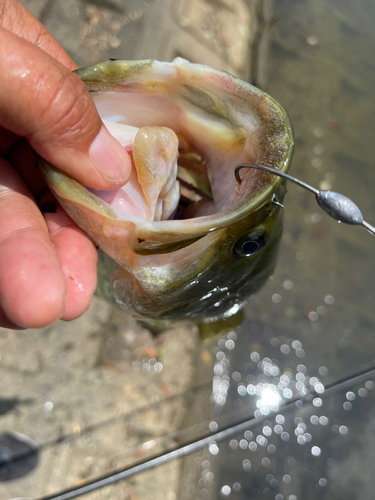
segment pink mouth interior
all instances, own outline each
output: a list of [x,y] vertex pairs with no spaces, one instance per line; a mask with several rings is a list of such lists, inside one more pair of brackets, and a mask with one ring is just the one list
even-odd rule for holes
[[142,190],[142,189],[139,183],[136,169],[133,158],[132,150],[131,146],[128,146],[123,149],[127,150],[131,160],[132,169],[130,177],[128,182],[132,184],[132,197],[126,192],[123,187],[115,190],[95,190],[91,188],[86,188],[91,192],[100,198],[114,209],[136,217],[143,218],[147,217]]

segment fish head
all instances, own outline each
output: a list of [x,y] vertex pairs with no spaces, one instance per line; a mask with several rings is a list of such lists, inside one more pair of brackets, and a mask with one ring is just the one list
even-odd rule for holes
[[[235,313],[250,295],[259,289],[273,270],[282,226],[279,206],[272,201],[275,195],[281,202],[286,188],[280,178],[258,170],[241,170],[241,184],[236,181],[234,172],[237,165],[246,162],[256,162],[284,171],[288,171],[293,147],[292,129],[286,113],[276,101],[258,89],[224,72],[178,58],[171,63],[152,61],[110,61],[76,71],[91,93],[100,115],[109,130],[130,153],[134,166],[129,183],[119,190],[100,192],[87,188],[41,159],[39,163],[50,187],[66,211],[105,253],[110,288],[117,303],[141,319],[153,318],[162,321],[201,316],[212,319]],[[186,178],[190,174],[195,178],[193,191],[183,192]]]

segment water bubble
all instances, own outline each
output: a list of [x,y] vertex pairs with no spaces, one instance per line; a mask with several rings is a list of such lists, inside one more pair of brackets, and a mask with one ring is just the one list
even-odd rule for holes
[[241,484],[239,482],[235,482],[233,485],[233,490],[237,492],[239,492],[241,489]]
[[318,306],[317,309],[317,313],[321,316],[326,314],[327,310],[324,306]]
[[283,476],[283,482],[287,484],[291,484],[290,483],[292,479],[291,476],[286,474],[286,475]]
[[299,444],[304,445],[306,443],[306,439],[305,439],[304,435],[299,435],[297,438],[298,445]]
[[288,291],[291,291],[294,287],[294,283],[290,280],[288,279],[283,282],[283,288]]
[[319,318],[319,316],[317,312],[313,311],[312,311],[310,312],[309,312],[308,316],[311,321],[317,321]]
[[269,467],[270,463],[271,463],[269,458],[265,457],[262,460],[262,465],[265,467]]
[[250,471],[251,469],[251,464],[250,460],[246,459],[245,459],[242,464],[244,470],[246,471]]
[[313,128],[312,132],[315,137],[319,138],[323,137],[324,133],[324,132],[323,128],[317,126]]
[[257,449],[257,444],[253,441],[251,441],[248,446],[251,451],[256,451]]
[[288,441],[290,436],[289,436],[288,432],[285,432],[285,431],[281,433],[281,439],[284,441]]
[[283,427],[280,425],[275,425],[274,430],[275,433],[277,434],[281,434],[283,431]]
[[247,449],[248,445],[248,443],[246,439],[241,439],[239,443],[240,448],[243,449]]
[[250,355],[251,360],[255,362],[258,362],[260,359],[260,357],[259,353],[255,352],[252,352]]
[[285,417],[283,415],[279,414],[277,415],[276,415],[275,419],[278,424],[284,424],[285,422]]
[[239,395],[244,396],[247,394],[247,387],[242,384],[238,386],[237,391]]
[[[328,191],[332,189],[332,184],[326,180],[321,180],[319,183],[319,189],[323,191]],[[322,171],[321,169],[320,171]]]
[[295,350],[301,348],[302,346],[301,342],[297,340],[294,340],[292,343],[293,350],[294,348]]
[[256,441],[260,446],[265,447],[268,445],[268,441],[267,440],[264,436],[260,435],[258,435],[256,439]]
[[305,351],[303,349],[299,348],[300,349],[297,349],[295,353],[297,357],[301,358],[305,356]]
[[224,496],[229,496],[231,492],[231,488],[227,485],[224,485],[221,489],[221,494]]
[[255,386],[253,384],[249,384],[247,387],[247,391],[249,395],[255,395]]
[[366,381],[365,385],[366,389],[370,390],[374,389],[375,385],[373,381]]
[[366,389],[364,388],[360,388],[358,391],[358,395],[361,397],[366,397],[367,395],[368,394]]
[[271,444],[267,447],[267,451],[271,454],[274,454],[276,451],[276,446],[272,444]]
[[221,361],[225,359],[225,355],[224,352],[220,351],[218,351],[216,355],[216,359],[219,361]]
[[283,396],[288,399],[292,398],[293,394],[292,390],[288,388],[285,388],[283,391]]
[[225,342],[225,347],[230,350],[234,349],[235,345],[234,341],[229,339]]
[[246,430],[248,431],[245,431],[244,436],[249,442],[253,437],[253,434],[250,430]]
[[329,305],[332,305],[335,301],[334,297],[331,295],[326,295],[324,299],[324,302]]
[[270,340],[270,344],[274,347],[278,347],[280,344],[280,342],[278,338],[275,337]]
[[296,436],[302,435],[304,433],[305,429],[302,429],[304,428],[298,426],[295,430],[294,432]]
[[218,429],[218,425],[215,421],[211,421],[209,424],[209,428],[211,432],[216,432]]
[[327,485],[327,479],[323,478],[320,478],[319,481],[319,485],[323,487]]
[[272,297],[272,301],[275,303],[280,303],[282,300],[282,298],[280,294],[273,294]]
[[322,425],[327,425],[329,420],[328,419],[326,416],[323,416],[319,417],[319,423]]
[[323,163],[323,160],[321,158],[317,157],[314,157],[311,162],[312,166],[318,170],[319,170]]
[[272,434],[272,430],[270,426],[264,426],[262,431],[265,436],[270,436]]
[[346,398],[350,401],[351,401],[355,400],[355,396],[356,397],[354,392],[350,391],[349,390],[346,394]]
[[211,443],[209,446],[209,452],[213,455],[217,455],[219,453],[219,449],[216,443]]
[[156,362],[154,366],[154,370],[157,372],[161,372],[163,369],[164,368],[162,363],[159,361],[157,362]]
[[314,390],[319,394],[320,394],[324,393],[325,389],[323,384],[319,383],[318,383],[314,385]]
[[328,369],[324,366],[321,366],[318,371],[321,376],[327,376],[329,372],[328,373]]
[[315,415],[312,415],[310,418],[310,422],[314,425],[318,425],[319,423],[319,417]]
[[282,494],[278,494],[275,496],[275,500],[284,500],[284,498]]
[[234,341],[237,339],[237,335],[234,331],[230,331],[229,333],[228,331],[228,338]]
[[321,449],[317,446],[313,446],[311,449],[311,454],[314,456],[320,456],[321,452]]
[[310,215],[310,219],[311,223],[315,224],[319,223],[322,219],[322,217],[321,213],[317,212],[315,212]]
[[305,253],[302,251],[298,251],[296,254],[296,259],[300,261],[303,261],[305,258]]
[[323,144],[316,144],[313,149],[313,153],[316,155],[320,155],[324,152],[325,148],[324,148]]
[[344,402],[343,405],[344,410],[349,411],[352,409],[352,404],[349,402]]
[[43,406],[44,411],[51,411],[53,408],[54,407],[53,403],[49,401],[50,402],[46,402]]
[[296,389],[301,392],[305,387],[304,383],[301,381],[300,381],[296,383]]
[[284,354],[289,354],[290,350],[289,346],[287,344],[283,344],[280,348],[280,351]]
[[234,450],[238,448],[238,441],[234,439],[232,439],[229,443],[229,447]]
[[306,373],[306,366],[302,364],[299,364],[297,367],[297,372],[302,373]]
[[344,435],[348,434],[348,428],[345,426],[343,425],[339,427],[339,433]]

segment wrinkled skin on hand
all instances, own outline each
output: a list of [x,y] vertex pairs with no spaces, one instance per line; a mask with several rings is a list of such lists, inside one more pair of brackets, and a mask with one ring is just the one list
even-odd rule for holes
[[96,284],[97,252],[92,242],[73,222],[55,201],[36,166],[34,151],[80,182],[95,189],[113,189],[124,184],[130,175],[130,163],[128,155],[102,124],[95,107],[84,85],[72,71],[78,67],[30,12],[14,0],[0,0],[0,72],[1,76],[0,95],[0,326],[17,329],[46,326],[58,319],[71,320],[81,315],[89,306]]

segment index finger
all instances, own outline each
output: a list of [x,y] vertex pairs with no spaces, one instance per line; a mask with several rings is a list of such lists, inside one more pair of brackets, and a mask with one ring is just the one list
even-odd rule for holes
[[131,163],[129,156],[116,139],[112,137],[101,121],[93,101],[88,93],[84,84],[77,76],[45,52],[6,30],[0,27],[0,73],[2,77],[0,88],[0,125],[20,136],[25,137],[38,154],[55,166],[82,184],[98,189],[115,189],[124,184],[130,175]]

